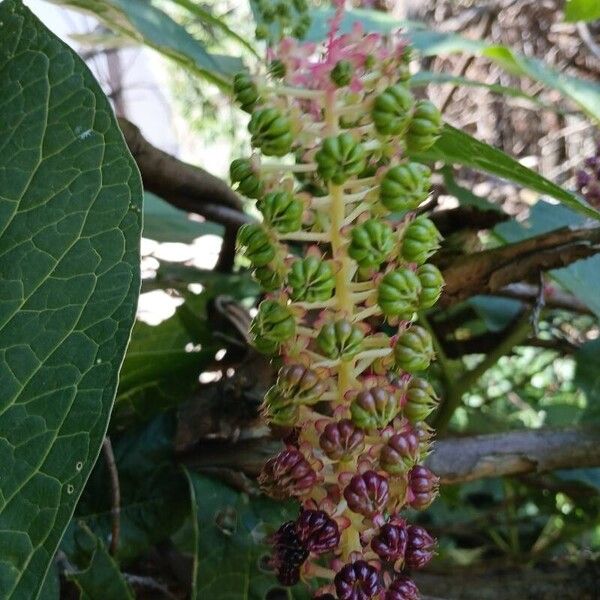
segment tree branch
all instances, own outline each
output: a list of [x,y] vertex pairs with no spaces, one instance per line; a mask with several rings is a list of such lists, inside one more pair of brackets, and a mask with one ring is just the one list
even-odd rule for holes
[[576,261],[593,255],[600,252],[600,226],[577,229],[564,228],[501,247],[460,257],[442,271],[446,285],[439,305],[447,307],[478,294],[493,294],[513,283],[536,277],[540,272],[566,266]]
[[[549,308],[557,308],[579,313],[588,314],[595,314],[591,310],[576,297],[559,289],[545,287],[545,305]],[[531,303],[535,302],[539,292],[539,286],[523,283],[513,283],[497,291],[496,295],[504,297],[511,298]]]
[[[446,439],[437,441],[427,463],[444,483],[456,483],[484,478],[535,472],[539,473],[560,469],[600,466],[600,433],[599,429],[571,428],[561,429],[527,430],[462,438]],[[179,454],[179,459],[190,467],[201,470],[205,468],[229,468],[238,470],[255,477],[266,461],[282,448],[281,442],[272,438],[260,438],[241,441],[235,444],[230,441],[207,441],[197,444],[193,450]]]

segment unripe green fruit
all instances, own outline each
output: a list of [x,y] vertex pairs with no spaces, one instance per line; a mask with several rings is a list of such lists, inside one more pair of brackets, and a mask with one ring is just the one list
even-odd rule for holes
[[430,256],[436,252],[439,247],[439,243],[442,237],[432,221],[424,216],[420,216],[410,223],[403,234],[401,254],[405,260],[419,264],[423,264]]
[[392,228],[386,222],[371,218],[361,224],[354,227],[351,232],[351,240],[348,250],[349,256],[355,260],[360,267],[373,267],[378,268],[381,263],[385,261],[392,251],[394,247],[394,237]]
[[411,119],[414,102],[411,93],[404,84],[399,83],[385,89],[382,93],[377,96],[373,105],[372,116],[373,122],[378,133],[385,135],[403,135],[407,130]]
[[406,403],[403,409],[404,415],[414,424],[425,420],[429,415],[438,405],[438,398],[432,385],[427,381],[423,379],[414,377],[409,383],[406,394]]
[[396,366],[405,371],[411,373],[427,369],[434,355],[432,340],[430,335],[424,328],[414,325],[400,335],[394,348],[394,357]]
[[351,62],[346,60],[339,60],[330,73],[330,80],[338,87],[343,87],[349,85],[352,80],[353,74],[355,69]]
[[441,295],[444,284],[443,276],[437,267],[430,263],[425,263],[418,268],[416,273],[421,283],[422,289],[419,298],[419,309],[427,309],[433,307],[436,303]]
[[299,415],[299,405],[292,403],[286,398],[280,394],[274,385],[266,394],[261,407],[261,413],[266,420],[273,424],[284,427],[291,427],[297,422]]
[[320,331],[316,339],[319,346],[325,355],[331,359],[336,359],[347,360],[353,357],[360,351],[364,335],[361,329],[346,320],[342,319],[332,323],[325,324]]
[[364,150],[361,144],[355,140],[352,134],[346,132],[336,136],[325,139],[315,157],[318,166],[317,170],[322,179],[340,185],[353,176],[357,175],[363,171],[366,159]]
[[239,192],[250,198],[258,199],[264,194],[264,186],[254,169],[252,163],[249,159],[240,158],[232,161],[230,168],[230,177],[233,184],[237,183]]
[[268,224],[280,233],[286,233],[299,230],[301,228],[304,206],[302,201],[289,192],[271,192],[258,202],[257,207],[260,211]]
[[233,81],[233,89],[235,100],[239,103],[241,108],[246,112],[251,113],[258,102],[260,98],[259,97],[258,89],[251,76],[245,72],[240,72],[235,75]]
[[323,301],[330,299],[335,288],[335,275],[330,261],[325,261],[315,256],[308,256],[303,259],[296,260],[293,264],[290,272],[288,276],[288,282],[292,289],[290,295],[294,301],[316,302]]
[[279,2],[276,6],[276,10],[277,14],[281,17],[287,18],[291,17],[291,9],[286,0],[283,2]]
[[254,278],[258,281],[262,289],[268,292],[277,290],[282,287],[285,278],[279,271],[272,269],[268,266],[261,266],[254,270],[253,273]]
[[350,407],[352,421],[359,427],[366,430],[371,430],[384,427],[397,416],[400,410],[400,406],[397,398],[385,389],[380,387],[376,387],[361,391],[353,401]]
[[244,255],[250,260],[252,264],[259,267],[268,264],[275,256],[276,251],[275,247],[264,228],[260,224],[252,223],[243,225],[238,231],[237,240],[238,245],[245,248]]
[[383,205],[392,212],[401,212],[417,208],[421,202],[427,198],[429,192],[431,172],[429,168],[421,163],[411,162],[394,166],[388,170],[381,181],[380,190],[380,199]]
[[306,0],[293,0],[293,4],[297,12],[302,13],[307,11],[308,9],[308,4]]
[[282,114],[278,109],[271,107],[267,107],[258,110],[253,113],[247,128],[251,134],[251,142],[252,146],[260,148],[265,155],[270,156],[282,156],[290,152],[292,147],[293,139],[290,120],[287,116]]
[[265,353],[271,354],[275,352],[281,343],[286,341],[294,336],[296,326],[294,316],[288,307],[284,306],[277,302],[272,300],[264,300],[259,306],[258,312],[253,320],[250,331],[253,336],[255,345],[258,350]]
[[279,59],[274,59],[270,64],[268,69],[271,76],[275,78],[282,79],[286,76],[286,66],[284,62]]
[[378,290],[378,303],[384,314],[388,317],[397,317],[411,321],[419,307],[419,297],[422,290],[421,283],[418,277],[412,270],[402,267],[394,271],[387,273],[380,282]]
[[406,148],[409,153],[414,153],[423,152],[429,149],[440,136],[442,128],[442,120],[440,112],[433,103],[427,100],[419,100],[416,105],[414,113],[405,137]]
[[[257,25],[255,29],[255,36],[257,40],[266,40],[269,36],[269,28],[266,24],[262,23]],[[267,13],[263,11],[262,16],[263,19],[268,22],[269,20]],[[272,16],[271,19],[272,21]]]

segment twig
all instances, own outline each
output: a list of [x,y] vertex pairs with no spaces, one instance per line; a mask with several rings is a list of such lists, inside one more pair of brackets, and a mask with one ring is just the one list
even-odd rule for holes
[[577,29],[580,36],[582,40],[590,52],[600,61],[600,46],[595,41],[586,22],[581,21],[577,23]]
[[[552,308],[564,309],[573,312],[588,314],[594,314],[591,310],[576,297],[559,289],[545,290],[545,303],[547,307]],[[525,283],[513,283],[495,292],[495,295],[519,300],[530,303],[534,302],[539,293],[539,289],[533,285]]]
[[545,305],[545,293],[543,272],[541,270],[538,275],[539,279],[538,293],[535,299],[531,314],[531,322],[535,335],[539,337],[539,322],[542,310]]
[[102,446],[104,456],[109,474],[111,490],[111,537],[109,549],[110,554],[114,555],[118,549],[120,534],[120,489],[119,476],[111,442],[109,437],[105,437]]

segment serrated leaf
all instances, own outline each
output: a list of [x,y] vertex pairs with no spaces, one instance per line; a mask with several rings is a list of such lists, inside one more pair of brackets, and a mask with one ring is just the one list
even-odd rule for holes
[[600,2],[597,0],[567,0],[565,8],[565,20],[570,22],[583,21],[592,21],[600,19]]
[[[196,550],[194,560],[192,600],[266,600],[267,593],[274,588],[280,588],[273,573],[261,566],[261,558],[268,554],[269,548],[266,538],[284,522],[292,518],[297,510],[292,504],[273,501],[265,497],[249,497],[216,480],[187,470],[192,502],[192,517],[194,522]],[[311,598],[308,590],[301,584],[288,589],[288,598],[298,600]]]
[[558,200],[573,210],[585,216],[600,220],[600,213],[586,203],[576,195],[564,189],[523,165],[502,151],[476,139],[464,132],[446,124],[442,130],[442,134],[432,148],[419,158],[429,160],[439,160],[451,165],[458,164],[469,167],[492,174],[504,179],[518,183],[522,186]]
[[189,219],[187,213],[174,207],[150,192],[144,192],[144,219],[143,236],[159,242],[171,242],[190,243],[200,236],[209,234],[222,236],[224,228],[220,225],[209,221],[200,222]]
[[[522,224],[513,220],[497,225],[494,231],[503,241],[510,243],[518,241],[554,230],[569,226],[580,227],[585,224],[585,219],[575,212],[564,206],[551,204],[545,201],[539,201],[532,208],[528,217]],[[600,256],[594,256],[578,261],[564,268],[551,271],[552,278],[586,304],[596,315],[600,318],[600,281],[598,277],[600,270]]]
[[105,433],[115,393],[119,369],[134,318],[139,285],[139,251],[142,189],[139,174],[120,133],[108,102],[83,62],[16,0],[5,0],[0,6],[0,234],[0,462],[3,468],[0,480],[0,589],[5,600],[35,600],[55,551],[95,461]]
[[109,554],[104,544],[85,525],[80,525],[78,531],[78,541],[82,549],[82,554],[86,555],[85,559],[86,565],[82,570],[68,574],[67,578],[74,583],[80,592],[80,600],[97,600],[102,597],[112,600],[133,600],[134,596],[129,586],[121,573],[117,564]]
[[201,42],[188,33],[186,29],[173,20],[170,16],[147,0],[49,0],[53,3],[92,13],[98,17],[103,23],[116,32],[129,38],[138,43],[142,42],[200,76],[228,91],[231,86],[230,80],[232,75],[243,68],[241,61],[232,57],[225,57],[233,60],[235,64],[228,60],[224,60],[209,53]]
[[[120,436],[113,436],[112,444],[120,483],[121,498],[120,507],[120,536],[116,556],[121,561],[134,559],[153,545],[171,535],[189,514],[189,500],[186,480],[175,462],[173,452],[173,439],[175,428],[174,415],[160,415],[141,427],[130,428]],[[65,535],[61,548],[71,560],[80,561],[79,550],[76,544],[77,523],[83,523],[106,544],[110,542],[112,520],[110,480],[105,461],[102,457],[96,465],[76,510],[76,514]]]

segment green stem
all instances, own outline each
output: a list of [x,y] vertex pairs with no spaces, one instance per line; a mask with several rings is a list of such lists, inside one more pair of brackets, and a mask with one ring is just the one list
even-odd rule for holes
[[440,433],[445,430],[455,411],[461,404],[463,396],[480,378],[486,372],[497,363],[500,358],[510,352],[513,347],[523,342],[528,336],[531,326],[529,313],[526,313],[512,326],[507,334],[489,354],[473,369],[461,375],[459,380],[455,383],[449,378],[447,382],[447,394],[436,415],[432,426]]

